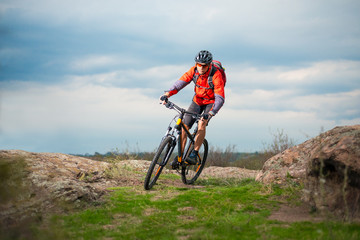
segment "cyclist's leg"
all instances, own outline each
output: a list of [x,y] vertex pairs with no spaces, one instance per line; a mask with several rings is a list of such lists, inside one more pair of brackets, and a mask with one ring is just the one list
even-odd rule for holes
[[[189,131],[193,125],[195,121],[195,119],[189,114],[185,114],[184,119],[184,124],[187,128]],[[200,114],[202,110],[201,107],[194,102],[192,100],[192,102],[187,111]],[[184,129],[182,129],[182,150],[184,150],[187,141],[187,137],[186,133]]]
[[[186,145],[187,139],[187,135],[184,129],[182,129],[181,140],[181,152],[185,152],[184,151]],[[173,170],[174,169],[178,169],[179,167],[179,161],[178,156],[175,156],[175,157],[172,162],[171,165]],[[187,129],[189,129],[186,124],[184,124]]]
[[[197,151],[199,150],[205,138],[206,132],[206,128],[209,122],[209,120],[207,120],[203,119],[199,121],[198,126],[198,131],[195,137],[195,139],[194,150]],[[209,104],[207,105],[201,106],[201,113],[203,110],[203,113],[208,113],[212,108],[213,104]]]
[[201,173],[206,163],[208,151],[208,144],[206,140],[205,138],[200,149],[200,152],[198,152],[198,158],[200,161],[196,162],[198,163],[194,165],[192,164],[188,165],[188,164],[183,165],[181,170],[182,180],[185,184],[191,184],[195,182]]
[[198,124],[198,131],[195,137],[195,139],[194,150],[197,151],[199,150],[201,146],[204,139],[205,139],[206,131],[207,120],[200,120]]

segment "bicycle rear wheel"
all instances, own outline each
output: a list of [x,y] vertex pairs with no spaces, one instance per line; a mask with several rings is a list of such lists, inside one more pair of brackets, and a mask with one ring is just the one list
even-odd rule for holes
[[150,190],[156,182],[158,179],[170,156],[173,149],[173,142],[174,140],[170,137],[166,137],[160,144],[160,145],[149,167],[147,174],[145,178],[144,185],[145,190]]
[[[200,175],[205,165],[208,153],[208,143],[206,139],[204,139],[203,144],[202,143],[200,150],[199,148],[198,163],[195,165],[190,165],[184,162],[183,163],[181,172],[182,178],[183,183],[188,184],[193,184],[197,179]],[[193,145],[191,145],[189,150],[191,150],[186,152],[190,153],[193,149]]]

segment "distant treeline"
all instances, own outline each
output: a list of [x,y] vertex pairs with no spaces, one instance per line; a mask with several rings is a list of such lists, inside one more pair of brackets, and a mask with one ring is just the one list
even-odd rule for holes
[[[206,165],[209,166],[215,166],[226,167],[230,166],[239,167],[255,170],[261,169],[266,160],[275,155],[295,145],[295,141],[286,134],[283,129],[278,129],[274,132],[269,132],[272,136],[272,140],[269,144],[264,144],[264,150],[260,152],[237,152],[235,145],[230,145],[223,149],[216,147],[210,147]],[[155,152],[128,151],[130,150],[129,144],[125,141],[126,150],[122,151],[110,151],[104,154],[96,152],[93,154],[72,154],[74,155],[88,158],[99,161],[117,162],[116,161],[133,159],[138,160],[147,160],[151,161],[153,159]]]
[[[255,170],[261,169],[264,163],[267,159],[273,155],[273,154],[266,152],[254,152],[250,153],[246,152],[237,152],[233,151],[234,149],[228,147],[225,150],[210,148],[207,161],[207,166],[214,166],[227,167],[231,166],[236,167],[240,167]],[[73,155],[87,158],[98,161],[114,162],[118,161],[127,160],[146,160],[150,161],[153,159],[155,152],[126,152],[110,151],[104,154],[97,152],[93,154],[71,154]]]

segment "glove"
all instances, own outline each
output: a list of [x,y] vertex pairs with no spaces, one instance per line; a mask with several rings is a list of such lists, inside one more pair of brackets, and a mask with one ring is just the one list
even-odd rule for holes
[[167,94],[165,94],[161,96],[159,100],[160,100],[160,104],[161,104],[165,105],[168,101],[168,97]]
[[210,112],[209,113],[203,114],[203,118],[204,120],[208,120],[209,121],[213,116]]

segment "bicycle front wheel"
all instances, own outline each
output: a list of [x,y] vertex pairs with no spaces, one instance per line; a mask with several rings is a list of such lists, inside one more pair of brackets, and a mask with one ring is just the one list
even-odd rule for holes
[[[202,143],[200,150],[199,148],[198,160],[197,164],[193,165],[188,164],[184,162],[182,166],[181,174],[183,183],[188,184],[193,184],[197,179],[200,175],[205,165],[208,153],[208,143],[206,139],[204,139],[203,144]],[[193,150],[193,145],[190,149],[189,153]]]
[[160,144],[160,145],[149,167],[147,174],[145,178],[144,186],[145,190],[150,190],[156,182],[161,174],[162,170],[168,161],[169,157],[170,159],[171,152],[173,148],[173,142],[174,140],[170,137],[166,137]]

